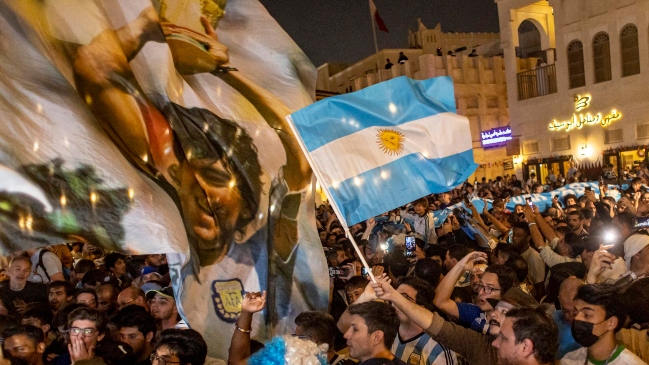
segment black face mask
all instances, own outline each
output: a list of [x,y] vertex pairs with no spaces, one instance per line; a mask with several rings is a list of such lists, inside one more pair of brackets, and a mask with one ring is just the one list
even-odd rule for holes
[[[578,344],[584,347],[589,347],[595,344],[599,340],[599,336],[596,335],[592,332],[595,324],[588,322],[574,319],[571,329],[571,332],[574,339]],[[597,324],[603,323],[606,319],[605,320]]]

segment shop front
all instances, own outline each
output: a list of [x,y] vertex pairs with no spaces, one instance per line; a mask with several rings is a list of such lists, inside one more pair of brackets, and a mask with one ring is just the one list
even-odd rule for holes
[[537,158],[529,159],[522,163],[523,178],[525,181],[530,178],[531,173],[535,173],[537,181],[544,183],[547,176],[549,176],[551,172],[556,176],[560,174],[566,178],[570,165],[573,160],[572,155],[565,155],[563,156],[556,156],[545,158]]

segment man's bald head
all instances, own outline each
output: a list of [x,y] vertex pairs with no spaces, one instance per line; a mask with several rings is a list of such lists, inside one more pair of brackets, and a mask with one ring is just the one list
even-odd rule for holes
[[563,281],[560,286],[559,290],[559,294],[558,298],[560,303],[563,315],[565,321],[571,324],[576,314],[574,306],[574,299],[580,287],[584,285],[583,281],[573,276],[571,276]]
[[144,307],[148,312],[148,308],[146,304],[146,298],[145,294],[143,290],[135,286],[131,286],[126,288],[120,292],[117,298],[117,303],[119,310],[131,304],[138,305]]

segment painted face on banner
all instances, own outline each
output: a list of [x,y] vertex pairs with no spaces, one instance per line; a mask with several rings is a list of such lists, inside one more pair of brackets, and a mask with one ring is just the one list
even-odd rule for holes
[[185,225],[196,240],[198,253],[201,264],[214,262],[225,253],[235,231],[235,226],[240,213],[242,197],[235,185],[233,174],[228,171],[220,160],[214,163],[209,163],[204,160],[195,160],[190,163],[182,163],[179,170],[180,183],[179,194],[184,213]]

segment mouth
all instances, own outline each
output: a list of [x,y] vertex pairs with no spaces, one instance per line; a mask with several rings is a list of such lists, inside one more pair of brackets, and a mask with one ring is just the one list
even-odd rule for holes
[[500,327],[500,323],[498,321],[494,320],[490,320],[489,323],[490,326],[493,326]]

